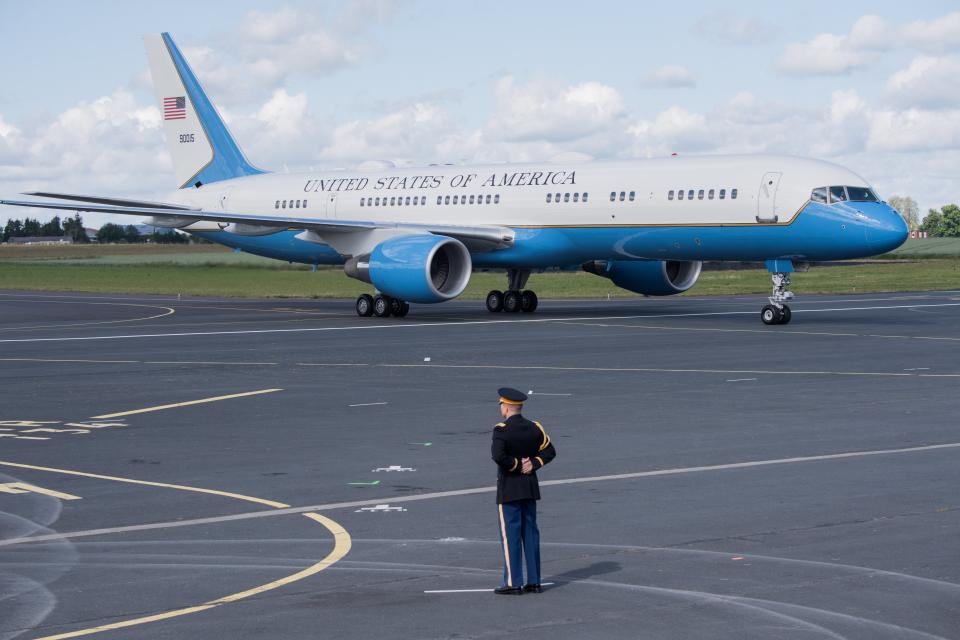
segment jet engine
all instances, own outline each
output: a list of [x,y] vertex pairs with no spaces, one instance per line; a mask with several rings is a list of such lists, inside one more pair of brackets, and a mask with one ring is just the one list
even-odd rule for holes
[[582,270],[610,279],[616,286],[638,293],[651,296],[663,296],[681,293],[691,288],[696,283],[701,271],[702,261],[652,261],[648,260],[632,261],[610,260],[612,261],[591,261],[582,265]]
[[450,237],[429,234],[399,236],[388,239],[376,246],[370,254],[349,259],[344,266],[346,275],[371,283],[383,294],[409,302],[424,303],[434,303],[448,300],[460,295],[468,284],[472,271],[472,261],[469,252],[463,243]]

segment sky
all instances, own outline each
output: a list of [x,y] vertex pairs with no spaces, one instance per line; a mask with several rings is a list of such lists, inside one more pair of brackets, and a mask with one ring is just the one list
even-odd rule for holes
[[[36,189],[161,200],[176,187],[149,81],[142,36],[170,31],[252,163],[275,172],[353,167],[367,160],[388,160],[401,164],[542,161],[570,151],[607,159],[738,153],[792,154],[835,161],[859,173],[884,196],[913,196],[923,212],[960,201],[960,13],[955,1],[664,3],[615,2],[418,0],[166,2],[2,0],[0,12],[0,199]],[[0,217],[52,217],[53,212],[5,208]],[[86,214],[88,227],[112,220],[109,216]]]

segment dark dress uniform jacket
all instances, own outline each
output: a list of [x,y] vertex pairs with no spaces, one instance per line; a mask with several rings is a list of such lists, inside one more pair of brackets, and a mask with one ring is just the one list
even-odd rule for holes
[[[555,448],[545,430],[538,423],[528,420],[517,414],[498,424],[493,428],[492,445],[492,459],[498,465],[497,504],[527,499],[540,500],[540,493],[536,470],[553,460],[556,454]],[[530,458],[535,471],[528,475],[522,473],[521,458]]]

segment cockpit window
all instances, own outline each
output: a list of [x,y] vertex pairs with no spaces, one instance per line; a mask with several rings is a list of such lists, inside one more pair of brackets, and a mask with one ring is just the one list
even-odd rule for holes
[[810,200],[814,202],[823,203],[827,203],[828,200],[827,195],[827,187],[819,187],[812,190]]
[[842,186],[829,186],[830,200],[832,202],[842,202],[847,200],[844,187]]
[[874,193],[868,188],[847,186],[846,188],[849,200],[854,201],[876,202],[878,199]]

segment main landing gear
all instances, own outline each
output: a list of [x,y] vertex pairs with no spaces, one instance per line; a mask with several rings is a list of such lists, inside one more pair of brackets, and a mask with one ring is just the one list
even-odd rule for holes
[[531,290],[523,290],[530,275],[530,270],[507,269],[508,290],[504,292],[497,290],[490,291],[486,297],[486,304],[487,310],[493,313],[503,311],[512,313],[521,311],[531,313],[535,311],[538,305],[538,298],[535,292]]
[[767,325],[784,325],[790,322],[792,315],[790,308],[785,303],[793,299],[795,294],[788,290],[791,282],[790,274],[793,270],[792,261],[768,260],[767,265],[771,273],[773,288],[772,295],[768,298],[769,304],[763,306],[761,312],[761,321]]
[[393,316],[401,318],[407,315],[410,308],[407,302],[381,294],[374,296],[367,294],[362,294],[357,298],[356,305],[356,311],[358,316],[365,317],[374,316],[382,318]]

